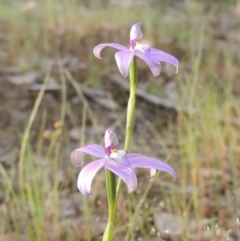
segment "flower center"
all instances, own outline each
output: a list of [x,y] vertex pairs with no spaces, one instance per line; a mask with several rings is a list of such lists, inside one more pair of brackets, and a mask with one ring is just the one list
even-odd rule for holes
[[110,149],[110,152],[108,156],[109,156],[109,157],[114,159],[118,157],[117,150],[117,148],[114,148]]
[[135,50],[136,50],[140,52],[144,53],[147,52],[145,51],[149,49],[149,45],[145,44],[141,44],[137,42],[136,41]]
[[113,153],[116,153],[117,152],[117,148],[114,148],[110,150],[112,154]]

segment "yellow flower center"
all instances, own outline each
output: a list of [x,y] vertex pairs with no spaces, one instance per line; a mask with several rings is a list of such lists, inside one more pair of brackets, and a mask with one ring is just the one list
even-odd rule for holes
[[117,152],[117,148],[113,148],[112,150],[111,148],[111,153],[113,153]]

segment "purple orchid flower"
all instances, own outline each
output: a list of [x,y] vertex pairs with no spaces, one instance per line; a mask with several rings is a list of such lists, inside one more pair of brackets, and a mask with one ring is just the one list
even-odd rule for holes
[[176,67],[176,72],[178,71],[179,61],[173,56],[163,51],[157,49],[151,48],[146,44],[141,44],[136,42],[143,37],[140,27],[141,23],[137,23],[132,26],[130,33],[130,49],[120,44],[114,43],[108,43],[100,44],[95,47],[93,51],[94,55],[98,58],[101,59],[100,53],[103,48],[108,46],[120,50],[115,55],[116,62],[118,66],[119,70],[124,77],[128,76],[130,65],[134,56],[136,56],[144,60],[151,70],[154,76],[158,76],[161,71],[161,65],[160,61],[165,62],[172,65]]
[[165,163],[159,160],[138,154],[132,153],[128,154],[123,150],[117,150],[116,146],[119,144],[118,139],[115,133],[113,128],[108,128],[105,133],[105,148],[97,144],[87,145],[83,147],[79,148],[75,150],[71,153],[71,159],[72,163],[76,166],[81,166],[83,163],[83,154],[86,153],[99,158],[101,158],[88,164],[82,169],[78,177],[77,185],[79,189],[84,195],[89,196],[91,195],[91,184],[94,177],[99,170],[103,167],[107,168],[121,178],[126,184],[128,188],[129,192],[135,191],[137,187],[137,179],[135,174],[132,169],[138,167],[151,169],[165,171],[171,174],[176,179],[176,174],[172,167]]

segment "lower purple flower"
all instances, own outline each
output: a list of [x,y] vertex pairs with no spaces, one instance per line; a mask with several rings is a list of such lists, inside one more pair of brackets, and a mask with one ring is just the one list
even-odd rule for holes
[[132,169],[139,167],[153,170],[158,170],[165,171],[169,173],[176,179],[176,174],[172,167],[165,163],[160,160],[138,154],[132,153],[127,154],[124,150],[117,150],[116,146],[119,144],[118,139],[112,127],[105,131],[105,148],[101,146],[96,144],[88,145],[84,146],[75,150],[71,153],[71,160],[75,166],[81,166],[83,163],[83,153],[89,154],[96,157],[101,158],[86,165],[81,171],[78,178],[77,185],[79,189],[84,195],[89,196],[91,195],[91,184],[94,177],[99,170],[104,167],[108,169],[114,173],[122,179],[126,184],[128,188],[129,192],[135,191],[137,187],[137,179],[135,174]]

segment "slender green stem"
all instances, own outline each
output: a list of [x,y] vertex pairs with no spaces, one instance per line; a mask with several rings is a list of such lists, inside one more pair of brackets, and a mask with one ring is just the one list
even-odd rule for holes
[[105,169],[106,177],[107,190],[108,200],[109,212],[108,217],[108,221],[113,224],[114,223],[114,219],[115,213],[113,212],[114,210],[115,201],[116,197],[116,178],[115,174],[110,171],[111,170]]
[[39,92],[32,111],[30,116],[25,130],[22,138],[21,145],[18,168],[19,170],[19,183],[21,196],[25,201],[26,197],[24,191],[24,163],[26,152],[27,146],[29,139],[30,132],[35,118],[40,105],[45,92],[45,88],[50,74],[51,68],[49,67],[47,71],[47,73],[41,88]]
[[127,153],[129,151],[131,135],[134,117],[135,105],[135,100],[137,84],[137,74],[136,57],[134,57],[132,63],[130,67],[130,93],[127,110],[126,129],[125,143],[124,148]]
[[[113,239],[113,227],[117,204],[120,192],[122,185],[122,181],[120,178],[116,189],[116,176],[110,171],[106,169],[106,177],[108,201],[109,210],[108,217],[108,224],[103,237],[103,241],[112,241]],[[135,103],[135,99],[137,83],[137,68],[136,57],[134,57],[130,67],[130,95],[128,103],[127,112],[126,127],[126,131],[125,144],[124,148],[127,153],[129,151],[131,136],[132,129],[134,117]]]
[[[130,93],[127,110],[126,129],[125,143],[124,148],[127,153],[129,151],[131,136],[134,118],[135,104],[136,95],[137,81],[137,64],[136,57],[134,57],[130,67]],[[114,213],[116,210],[116,208],[122,185],[122,179],[119,179],[116,192],[115,208]]]
[[105,230],[103,238],[103,241],[112,241],[113,239],[113,230],[115,214],[115,208],[116,190],[116,177],[114,173],[107,169],[105,169],[106,179],[107,194],[108,202],[108,224],[106,229]]

